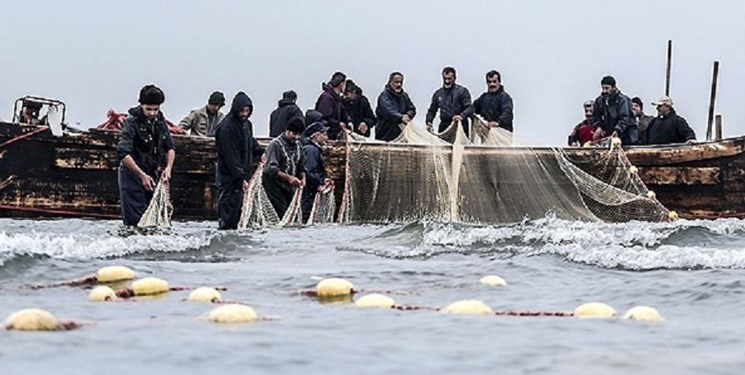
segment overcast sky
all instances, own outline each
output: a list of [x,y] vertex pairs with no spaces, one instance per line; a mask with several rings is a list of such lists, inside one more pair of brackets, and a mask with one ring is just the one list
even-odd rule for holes
[[9,120],[14,99],[30,93],[60,99],[68,104],[68,123],[86,128],[103,122],[108,108],[124,111],[135,104],[140,87],[153,82],[165,91],[166,101],[162,109],[168,118],[177,122],[191,110],[204,105],[211,90],[223,90],[230,101],[238,90],[245,90],[254,101],[255,111],[252,118],[257,135],[268,134],[268,116],[285,89],[298,91],[298,103],[303,110],[313,106],[323,83],[338,69],[360,84],[374,105],[392,70],[401,70],[406,76],[404,87],[419,110],[415,121],[421,125],[432,94],[441,85],[440,70],[450,64],[458,70],[458,83],[469,88],[474,99],[485,89],[484,73],[492,68],[501,71],[506,89],[515,100],[515,137],[533,144],[563,145],[571,128],[582,119],[581,102],[598,96],[601,76],[612,73],[623,93],[644,98],[646,113],[655,112],[649,103],[664,92],[667,39],[674,40],[672,95],[678,113],[687,118],[699,138],[704,139],[713,60],[721,61],[717,109],[724,117],[724,136],[745,135],[745,0],[640,0],[618,1],[590,0],[523,0],[501,1],[378,0],[364,1],[271,0],[77,1],[36,0],[6,2],[0,27],[0,117]]

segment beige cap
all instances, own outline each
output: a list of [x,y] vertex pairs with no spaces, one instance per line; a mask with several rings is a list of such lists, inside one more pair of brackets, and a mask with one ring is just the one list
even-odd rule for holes
[[657,106],[665,104],[671,107],[673,106],[673,101],[669,96],[663,95],[656,101],[658,102],[653,102],[652,105]]

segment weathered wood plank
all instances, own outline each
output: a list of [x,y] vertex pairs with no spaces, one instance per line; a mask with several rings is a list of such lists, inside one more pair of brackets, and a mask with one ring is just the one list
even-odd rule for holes
[[661,166],[678,164],[692,162],[699,162],[703,160],[722,158],[740,155],[743,153],[744,149],[745,138],[741,137],[727,140],[717,143],[712,142],[689,145],[680,145],[661,147],[631,147],[626,150],[626,155],[632,163],[637,166]]
[[720,175],[720,169],[716,167],[688,168],[683,167],[638,167],[639,175],[646,184],[651,185],[716,185],[721,182]]

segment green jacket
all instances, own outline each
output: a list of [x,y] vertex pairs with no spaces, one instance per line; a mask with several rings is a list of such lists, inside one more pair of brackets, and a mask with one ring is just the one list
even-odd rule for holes
[[179,126],[193,136],[214,136],[217,125],[221,122],[224,117],[224,113],[218,111],[214,119],[211,124],[207,112],[207,107],[205,106],[201,108],[193,110],[179,123]]

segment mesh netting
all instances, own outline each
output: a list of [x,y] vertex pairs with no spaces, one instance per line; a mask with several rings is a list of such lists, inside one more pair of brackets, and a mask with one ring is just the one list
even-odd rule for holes
[[137,227],[143,228],[156,227],[171,227],[171,219],[173,211],[173,207],[170,200],[169,187],[168,183],[163,183],[161,179],[156,186],[151,200],[145,212],[138,222]]
[[310,214],[306,223],[307,225],[316,224],[322,224],[334,222],[336,212],[335,189],[331,186],[320,192],[316,193]]

